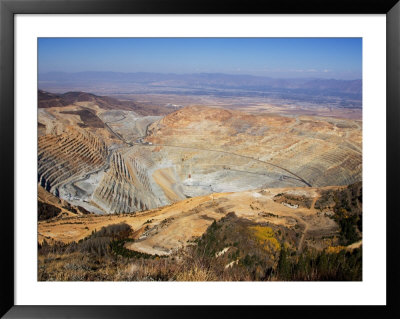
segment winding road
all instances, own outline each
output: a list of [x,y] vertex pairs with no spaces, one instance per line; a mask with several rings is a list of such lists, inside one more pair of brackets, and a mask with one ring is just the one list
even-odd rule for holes
[[[111,133],[125,144],[131,146],[137,145],[141,146],[150,147],[168,147],[188,149],[195,150],[213,152],[224,154],[232,155],[251,160],[257,162],[269,165],[279,169],[293,176],[298,180],[302,182],[309,187],[313,187],[310,183],[295,173],[281,166],[272,163],[248,156],[230,152],[226,151],[210,149],[194,147],[174,145],[170,144],[148,144],[136,142],[130,142],[126,141],[123,137],[112,129],[108,124],[109,124],[121,121],[126,118],[123,115],[123,118],[117,120],[112,122],[104,122],[107,128]],[[147,131],[149,124],[146,128],[146,135],[138,137],[138,139],[147,137]]]
[[[211,149],[195,147],[174,145],[170,144],[148,144],[145,142],[129,142],[124,139],[121,135],[113,130],[109,125],[110,124],[122,121],[127,117],[124,114],[120,119],[113,121],[103,122],[112,135],[124,143],[128,147],[136,146],[149,147],[167,147],[212,152],[223,154],[226,154],[243,158],[256,162],[272,166],[281,170],[289,174],[295,178],[293,179],[300,181],[310,188],[312,185],[304,179],[295,173],[281,166],[272,163],[248,156],[230,152],[227,151]],[[75,179],[75,178],[62,185],[62,189],[66,192],[66,187],[70,185],[76,189],[80,188],[75,184],[88,179],[91,175],[96,174],[103,170],[105,171],[109,169],[111,156],[117,150],[122,147],[110,149],[106,159],[105,164],[98,168],[92,171],[85,173],[82,177],[82,175]],[[138,137],[138,139],[142,139],[147,137],[147,131],[149,123],[146,128],[146,135]],[[240,171],[249,173],[263,175],[267,174],[258,173],[247,171]],[[291,178],[288,176],[283,176],[283,178]],[[303,237],[301,241],[304,241]]]
[[156,146],[165,147],[171,147],[189,149],[203,151],[213,152],[227,154],[244,158],[254,161],[266,164],[277,168],[286,172],[295,177],[306,185],[310,187],[312,187],[312,185],[304,179],[298,175],[285,168],[275,164],[265,161],[248,156],[230,152],[226,151],[209,149],[203,148],[185,146],[181,146],[168,144],[149,144],[131,143],[134,145],[140,145],[150,147],[158,147]]

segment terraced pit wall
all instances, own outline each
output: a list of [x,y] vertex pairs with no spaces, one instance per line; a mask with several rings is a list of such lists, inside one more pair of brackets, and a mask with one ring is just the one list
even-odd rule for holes
[[58,196],[58,188],[66,182],[91,171],[99,169],[105,164],[108,153],[106,145],[102,140],[89,132],[76,128],[69,128],[63,134],[57,135],[47,135],[39,137],[38,144],[38,183],[48,191],[53,193]]

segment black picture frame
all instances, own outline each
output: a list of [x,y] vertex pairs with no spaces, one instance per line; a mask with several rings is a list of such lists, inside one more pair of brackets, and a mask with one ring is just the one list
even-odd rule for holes
[[[368,315],[373,317],[390,318],[400,317],[398,288],[399,284],[399,275],[396,266],[396,258],[399,254],[399,241],[396,231],[399,224],[399,215],[396,208],[397,182],[399,175],[398,164],[400,159],[398,138],[400,134],[400,3],[396,0],[280,0],[257,2],[250,0],[238,3],[206,0],[201,1],[161,0],[54,0],[50,1],[30,0],[0,0],[1,38],[0,101],[0,142],[2,153],[0,157],[2,187],[1,234],[1,303],[0,314],[6,318],[157,318],[172,317],[176,318],[235,317],[249,318],[256,311],[272,317],[293,316],[293,318],[320,315],[325,317],[346,318]],[[387,193],[386,197],[387,239],[387,306],[239,306],[235,307],[219,306],[22,306],[14,304],[14,178],[15,174],[14,133],[14,14],[45,14],[147,14],[227,14],[231,13],[262,14],[385,14],[387,23],[387,67],[386,144],[387,148],[386,159]]]

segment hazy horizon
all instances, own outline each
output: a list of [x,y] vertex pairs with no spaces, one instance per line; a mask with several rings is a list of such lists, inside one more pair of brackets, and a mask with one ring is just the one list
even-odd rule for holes
[[281,80],[315,80],[319,79],[324,80],[347,81],[355,81],[362,80],[362,77],[357,78],[343,79],[331,77],[332,78],[326,77],[311,76],[297,77],[291,77],[287,76],[285,77],[262,75],[244,74],[240,74],[220,72],[187,72],[183,73],[175,72],[148,72],[144,71],[130,72],[116,71],[106,70],[102,71],[90,70],[83,70],[75,72],[61,71],[55,71],[39,72],[39,75],[52,74],[68,74],[91,73],[103,73],[130,74],[150,74],[173,75],[183,76],[188,75],[222,75],[252,77],[268,78],[272,79]]
[[257,76],[281,79],[312,78],[316,79],[357,80],[362,78],[362,38],[357,38],[38,38],[38,74],[57,72],[73,73],[90,72],[145,73],[174,74],[180,75],[197,74],[220,74]]

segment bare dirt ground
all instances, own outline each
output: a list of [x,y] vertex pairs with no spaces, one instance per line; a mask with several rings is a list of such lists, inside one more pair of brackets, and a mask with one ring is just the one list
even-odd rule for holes
[[101,216],[90,215],[39,222],[38,225],[39,241],[52,239],[64,242],[77,241],[89,235],[95,230],[99,230],[104,226],[123,222],[131,226],[135,233],[135,242],[126,244],[126,248],[146,253],[162,255],[169,254],[175,250],[190,243],[193,239],[202,235],[214,220],[219,220],[230,212],[234,212],[239,217],[259,223],[269,223],[284,226],[298,231],[301,236],[297,247],[301,250],[309,230],[316,231],[321,235],[329,236],[337,233],[339,227],[332,219],[312,208],[299,207],[295,208],[274,201],[274,195],[287,192],[300,191],[315,201],[319,195],[320,189],[314,188],[301,188],[299,189],[267,189],[233,193],[222,193],[187,199],[162,208],[135,214],[125,214]]

